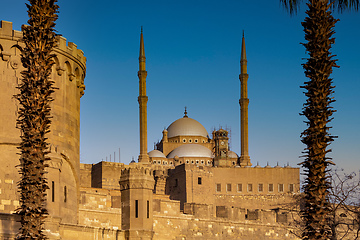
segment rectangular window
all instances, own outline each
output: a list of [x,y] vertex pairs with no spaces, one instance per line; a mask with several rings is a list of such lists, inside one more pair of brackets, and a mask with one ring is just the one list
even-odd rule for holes
[[282,184],[278,184],[278,192],[284,192],[284,185]]
[[202,178],[200,177],[198,177],[198,185],[201,185],[202,183]]
[[289,187],[289,192],[294,192],[294,184],[290,184]]
[[242,192],[242,184],[237,184],[237,190],[238,192]]
[[138,218],[139,214],[139,212],[138,209],[139,211],[138,206],[139,208],[138,204],[138,200],[135,200],[135,218]]
[[227,192],[231,192],[232,191],[231,186],[232,188],[231,184],[227,184],[226,187],[227,185],[226,189],[227,187]]
[[247,187],[248,192],[252,192],[253,190],[252,184],[248,184]]
[[269,192],[273,192],[274,191],[274,187],[272,183],[268,185],[268,190]]
[[217,192],[221,192],[221,184],[216,184],[216,190]]
[[56,201],[55,200],[55,183],[56,182],[52,181],[52,195],[51,193],[52,198],[52,202]]
[[258,185],[258,192],[263,192],[263,184],[261,183],[259,184]]
[[149,201],[147,201],[147,218],[149,218],[149,212],[150,208],[149,210],[150,205],[149,207]]

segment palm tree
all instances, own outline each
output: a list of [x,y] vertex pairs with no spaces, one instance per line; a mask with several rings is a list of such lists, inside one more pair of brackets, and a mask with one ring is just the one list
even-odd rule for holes
[[[302,23],[304,30],[306,43],[303,43],[309,56],[306,63],[302,64],[305,71],[306,76],[309,80],[304,83],[305,95],[307,99],[301,114],[306,117],[307,129],[302,132],[301,136],[301,140],[306,146],[304,153],[304,160],[301,164],[304,168],[306,175],[304,190],[305,197],[304,204],[304,208],[300,211],[305,224],[305,228],[302,234],[303,239],[331,239],[331,230],[329,225],[329,221],[331,212],[328,197],[330,185],[327,173],[328,167],[332,163],[326,155],[331,151],[328,147],[335,137],[329,133],[330,126],[328,125],[332,119],[332,114],[336,111],[329,105],[335,101],[331,96],[333,92],[332,78],[330,76],[333,67],[337,67],[336,61],[330,51],[332,45],[336,41],[333,36],[335,24],[338,20],[333,17],[332,10],[337,9],[341,11],[347,8],[353,8],[358,11],[359,4],[359,0],[306,0],[308,8],[306,11],[307,16]],[[302,0],[279,0],[292,14],[296,12]]]
[[46,191],[48,187],[45,176],[48,158],[48,145],[46,135],[49,131],[50,125],[50,104],[53,99],[51,95],[54,91],[53,83],[49,78],[53,63],[52,56],[52,50],[56,42],[54,29],[58,6],[56,4],[56,0],[29,0],[30,4],[27,4],[29,18],[28,22],[29,26],[23,26],[23,41],[25,45],[21,53],[21,58],[22,64],[25,69],[22,73],[22,82],[18,85],[19,94],[15,95],[20,104],[17,120],[21,130],[21,142],[19,148],[21,153],[20,160],[20,169],[21,179],[18,184],[20,193],[20,199],[21,205],[17,212],[21,217],[21,227],[17,239],[47,239],[42,230],[43,230],[44,221],[47,215],[47,211],[45,207],[46,201]]

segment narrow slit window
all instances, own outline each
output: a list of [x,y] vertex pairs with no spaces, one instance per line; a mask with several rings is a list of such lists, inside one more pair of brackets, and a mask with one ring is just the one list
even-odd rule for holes
[[65,185],[64,187],[64,201],[66,204],[67,200],[67,189]]
[[200,177],[198,177],[198,185],[201,185],[202,183],[202,178]]
[[149,213],[150,209],[148,208],[150,208],[149,201],[147,201],[147,218],[149,218],[150,214]]
[[138,209],[139,211],[138,206],[139,208],[138,204],[138,200],[135,200],[135,218],[138,218],[139,213]]
[[52,181],[52,193],[51,194],[52,198],[52,202],[56,201],[55,200],[55,183],[56,182]]
[[174,187],[177,187],[178,185],[178,179],[175,179],[175,183]]

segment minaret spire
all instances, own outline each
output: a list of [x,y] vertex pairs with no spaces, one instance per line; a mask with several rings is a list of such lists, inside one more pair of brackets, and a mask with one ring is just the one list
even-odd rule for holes
[[249,102],[247,90],[247,82],[248,78],[247,69],[247,60],[246,56],[245,41],[244,32],[243,30],[242,44],[241,53],[240,66],[241,72],[239,76],[241,86],[240,89],[240,100],[239,100],[241,116],[240,115],[241,121],[241,147],[240,166],[251,166],[248,148],[248,106]]
[[141,27],[140,43],[139,64],[139,69],[138,73],[139,81],[139,95],[138,99],[139,105],[139,111],[140,133],[140,154],[138,160],[141,163],[149,163],[149,157],[147,151],[147,104],[148,98],[146,95],[146,79],[147,75],[146,66],[146,61],[144,45],[143,34],[143,28]]

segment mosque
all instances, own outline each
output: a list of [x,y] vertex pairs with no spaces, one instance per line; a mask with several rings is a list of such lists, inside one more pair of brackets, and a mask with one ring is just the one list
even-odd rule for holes
[[[80,144],[80,99],[85,90],[86,60],[83,52],[74,44],[59,35],[57,47],[53,50],[56,56],[51,76],[57,88],[52,105],[52,113],[53,119],[48,137],[50,145],[50,158],[47,177],[49,186],[46,206],[50,214],[45,223],[45,231],[49,239],[178,239],[299,239],[290,233],[293,228],[291,214],[288,206],[294,203],[294,198],[300,191],[299,168],[274,166],[252,166],[248,150],[248,127],[247,62],[244,36],[242,39],[240,84],[241,142],[241,151],[239,155],[229,149],[229,132],[220,128],[209,134],[202,124],[188,116],[186,109],[183,117],[174,121],[160,134],[162,138],[156,145],[155,150],[148,152],[147,145],[147,126],[146,63],[144,37],[141,30],[140,39],[139,70],[139,96],[140,154],[137,161],[127,164],[103,161],[95,164],[80,164],[79,150]],[[18,104],[12,96],[16,93],[22,69],[20,61],[21,32],[12,29],[12,22],[1,21],[0,36],[0,97],[1,101],[0,112],[0,197],[0,239],[14,239],[19,226],[16,210],[20,204],[17,184],[19,177],[17,166],[19,162],[18,147],[20,140],[20,132],[16,125]]]

